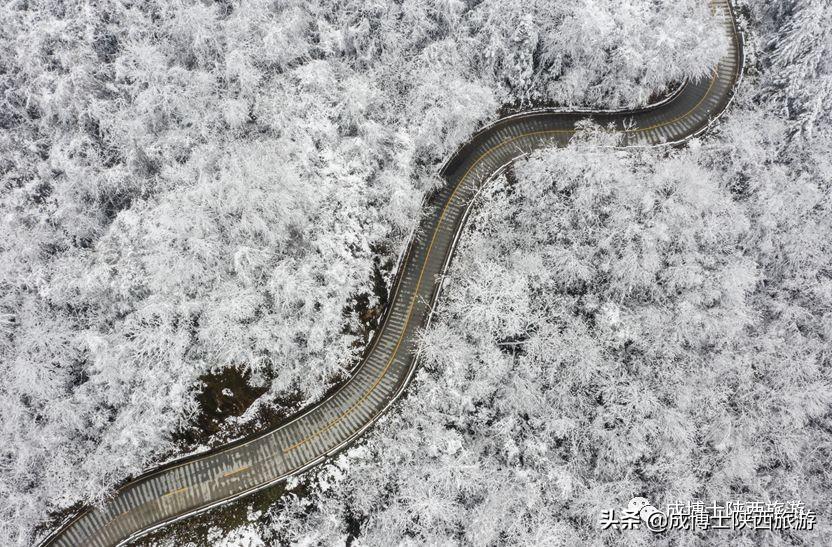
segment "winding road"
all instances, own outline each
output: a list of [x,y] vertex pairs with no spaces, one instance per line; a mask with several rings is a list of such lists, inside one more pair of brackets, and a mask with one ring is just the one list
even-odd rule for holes
[[621,133],[624,146],[653,146],[679,143],[706,130],[727,107],[741,76],[743,62],[742,41],[729,0],[710,0],[728,38],[728,50],[710,77],[686,83],[670,99],[642,110],[621,112],[564,112],[541,110],[504,118],[480,131],[447,162],[442,171],[447,183],[426,201],[424,215],[401,261],[383,322],[355,373],[328,397],[281,425],[256,436],[162,466],[125,484],[101,507],[87,509],[66,522],[42,542],[43,546],[105,547],[123,544],[173,521],[225,503],[305,471],[350,444],[378,419],[407,386],[418,362],[417,332],[429,323],[432,305],[439,296],[441,276],[448,265],[471,203],[478,189],[515,159],[546,145],[565,145],[573,134],[576,122],[590,118],[603,126],[611,126]]

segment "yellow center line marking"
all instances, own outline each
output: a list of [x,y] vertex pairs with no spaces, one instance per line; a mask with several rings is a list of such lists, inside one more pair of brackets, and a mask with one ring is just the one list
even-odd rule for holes
[[[441,213],[428,248],[416,285],[414,295],[409,304],[407,315],[408,318],[404,325],[391,355],[384,368],[371,386],[349,407],[326,425],[288,447],[283,450],[284,454],[292,451],[320,435],[327,432],[350,414],[369,397],[386,375],[396,357],[401,344],[412,319],[415,304],[419,296],[419,290],[438,234],[448,208],[462,185],[470,173],[474,169],[488,156],[498,149],[523,138],[547,134],[558,134],[575,133],[574,129],[562,129],[560,130],[544,130],[527,133],[505,140],[484,152],[471,166],[459,180]],[[671,120],[643,128],[626,129],[622,132],[639,132],[666,126],[687,117],[701,106],[708,97],[715,83],[719,79],[718,64],[708,88],[696,105],[684,114]]]
[[229,472],[224,473],[223,476],[225,478],[235,475],[244,471],[248,469],[252,466],[245,466]]
[[186,491],[189,487],[186,486],[172,491],[167,492],[166,494],[162,495],[162,498],[169,496],[170,496]]

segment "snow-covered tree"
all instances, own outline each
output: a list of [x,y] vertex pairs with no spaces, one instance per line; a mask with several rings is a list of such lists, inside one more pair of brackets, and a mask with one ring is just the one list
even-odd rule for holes
[[[49,510],[104,496],[111,485],[163,457],[194,448],[176,443],[202,409],[197,400],[203,374],[236,367],[268,389],[260,405],[316,400],[352,362],[364,338],[355,303],[362,297],[374,305],[373,267],[395,260],[418,216],[422,196],[436,186],[438,165],[480,125],[495,118],[500,104],[519,100],[604,107],[639,104],[684,77],[710,69],[721,45],[707,38],[716,22],[697,0],[563,2],[345,1],[127,2],[111,0],[88,3],[34,0],[7,3],[0,11],[0,318],[0,545],[29,545],[33,527]],[[496,278],[478,294],[485,300],[499,285]],[[503,321],[494,315],[482,324],[500,330]],[[514,322],[511,332],[524,333],[525,324]]]
[[[621,507],[636,494],[658,503],[695,500],[801,500],[819,516],[814,531],[769,532],[736,530],[704,535],[674,530],[666,541],[683,544],[713,543],[781,545],[823,543],[830,534],[832,390],[829,349],[832,338],[832,149],[832,123],[824,106],[830,6],[809,1],[755,3],[748,11],[752,34],[748,49],[760,73],[744,85],[716,132],[678,150],[624,152],[596,146],[599,134],[591,129],[565,150],[544,150],[522,162],[483,193],[464,232],[431,327],[422,336],[424,362],[407,397],[358,446],[308,479],[311,495],[283,498],[259,522],[262,538],[303,543],[534,545],[643,545],[657,540],[647,531],[601,531],[601,511]],[[518,35],[528,36],[528,26],[516,25]]]

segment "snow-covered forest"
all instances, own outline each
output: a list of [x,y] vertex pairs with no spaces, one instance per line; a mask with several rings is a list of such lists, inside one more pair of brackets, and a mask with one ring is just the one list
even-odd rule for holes
[[641,493],[653,500],[801,500],[819,515],[815,531],[777,533],[754,531],[673,532],[673,545],[822,545],[832,536],[832,474],[832,242],[832,7],[824,0],[752,2],[745,7],[750,43],[749,73],[733,107],[714,132],[680,150],[618,151],[596,145],[609,139],[590,131],[564,150],[542,150],[493,183],[477,204],[448,277],[434,323],[424,335],[425,363],[406,397],[360,445],[308,479],[312,494],[286,498],[253,523],[234,531],[225,545],[267,545],[277,541],[330,545],[356,538],[362,545],[419,544],[528,545],[646,545],[652,541],[649,531],[600,531],[599,515]]
[[33,528],[51,510],[102,497],[114,483],[171,453],[173,436],[202,412],[195,399],[202,373],[238,366],[269,389],[264,400],[315,401],[357,356],[355,298],[372,294],[372,265],[396,259],[416,221],[423,193],[435,185],[438,166],[473,130],[497,116],[500,105],[539,103],[592,106],[634,106],[711,67],[724,46],[713,31],[714,21],[702,0],[464,2],[455,0],[175,2],[14,0],[0,7],[0,361],[0,545],[28,545]]

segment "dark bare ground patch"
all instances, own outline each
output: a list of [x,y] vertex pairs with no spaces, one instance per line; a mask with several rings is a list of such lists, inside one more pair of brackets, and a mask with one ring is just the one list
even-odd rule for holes
[[[183,453],[201,445],[218,446],[230,440],[253,434],[275,426],[289,417],[299,409],[301,398],[297,394],[278,401],[271,401],[261,406],[256,417],[243,424],[234,423],[231,418],[240,416],[268,390],[268,381],[262,386],[252,385],[250,375],[236,368],[229,368],[216,373],[207,374],[200,378],[201,386],[198,398],[201,411],[188,429],[180,432],[175,439]],[[208,545],[208,532],[213,527],[219,528],[223,535],[248,522],[267,524],[268,511],[287,491],[284,483],[280,483],[225,505],[169,525],[138,540],[134,545],[148,547],[156,545],[165,540],[173,540],[176,545]],[[369,305],[373,299],[369,294],[358,295],[344,314],[356,313],[359,327],[346,331],[357,336],[356,346],[366,347],[372,335],[379,327],[389,299],[389,277],[396,262],[377,257],[389,256],[385,249],[375,249],[376,255],[372,277],[375,305]],[[307,494],[306,485],[302,482],[291,491],[294,495],[303,496]],[[249,513],[263,512],[257,519],[249,521]]]
[[[189,427],[178,432],[174,438],[179,453],[187,453],[200,446],[215,447],[237,438],[254,434],[275,426],[299,410],[302,399],[300,393],[294,393],[280,399],[267,401],[258,410],[256,416],[241,424],[231,419],[241,416],[261,397],[266,394],[271,377],[260,385],[252,383],[250,373],[243,368],[230,367],[219,371],[203,375],[198,382],[199,393],[197,397],[200,411]],[[356,296],[351,305],[344,310],[345,316],[355,313],[358,318],[358,326],[344,331],[357,337],[355,347],[366,348],[372,335],[378,328],[388,301],[389,288],[386,280],[394,266],[394,261],[378,258],[386,255],[385,249],[376,249],[376,257],[372,274],[373,294],[364,293]]]
[[223,425],[229,418],[241,416],[255,401],[267,391],[268,385],[257,386],[250,384],[250,373],[234,368],[227,368],[218,372],[206,374],[200,378],[201,389],[197,398],[201,412],[193,422],[192,426],[179,434],[177,441],[187,446],[206,444],[213,436],[221,436],[225,433]]

